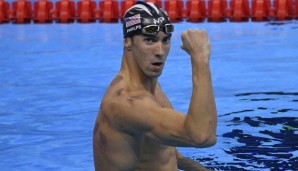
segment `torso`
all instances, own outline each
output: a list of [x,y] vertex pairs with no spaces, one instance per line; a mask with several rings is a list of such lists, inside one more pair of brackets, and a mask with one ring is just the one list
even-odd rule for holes
[[168,146],[158,143],[151,139],[145,137],[143,133],[137,130],[129,132],[125,131],[115,123],[120,121],[113,116],[109,115],[109,111],[106,111],[104,105],[111,100],[117,100],[118,98],[141,97],[152,98],[163,107],[168,108],[172,108],[171,104],[158,85],[154,95],[150,95],[144,92],[140,91],[135,92],[127,89],[123,83],[123,79],[121,76],[117,76],[112,82],[103,99],[96,122],[94,130],[93,147],[94,145],[94,159],[96,171],[173,171],[177,170],[176,148]]

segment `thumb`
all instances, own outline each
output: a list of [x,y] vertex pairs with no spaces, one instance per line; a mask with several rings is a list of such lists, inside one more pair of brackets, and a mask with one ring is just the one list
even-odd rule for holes
[[181,49],[185,50],[182,42],[180,46],[181,48]]

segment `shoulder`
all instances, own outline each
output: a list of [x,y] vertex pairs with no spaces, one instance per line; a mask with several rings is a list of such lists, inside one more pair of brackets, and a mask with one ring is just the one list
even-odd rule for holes
[[124,79],[121,75],[117,75],[113,80],[110,85],[102,101],[102,103],[101,107],[107,112],[111,113],[120,114],[127,111],[131,111],[131,109],[136,109],[141,107],[145,107],[149,105],[152,106],[157,106],[159,105],[154,96],[148,92],[144,90],[136,90],[131,88],[124,83],[125,77]]
[[134,91],[128,90],[124,87],[120,86],[119,87],[110,89],[102,101],[101,106],[101,110],[103,114],[108,121],[111,126],[120,131],[131,132],[142,129],[147,129],[146,124],[146,115],[152,114],[154,110],[161,108],[160,103],[156,102],[153,96],[143,91]]
[[153,96],[148,93],[141,91],[128,91],[128,90],[124,88],[114,89],[116,90],[109,92],[109,95],[105,98],[103,99],[101,107],[104,112],[109,114],[110,115],[120,115],[120,116],[124,115],[128,117],[128,116],[133,115],[139,112],[144,109],[151,107],[160,107],[160,106],[155,100]]

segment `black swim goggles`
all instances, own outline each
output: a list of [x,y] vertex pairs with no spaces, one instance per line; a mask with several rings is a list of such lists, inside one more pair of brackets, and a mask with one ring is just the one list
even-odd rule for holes
[[148,25],[144,27],[143,26],[142,32],[143,34],[150,35],[154,35],[158,34],[158,33],[162,28],[163,30],[166,34],[172,33],[174,30],[174,26],[171,24],[165,24],[164,26],[156,25]]

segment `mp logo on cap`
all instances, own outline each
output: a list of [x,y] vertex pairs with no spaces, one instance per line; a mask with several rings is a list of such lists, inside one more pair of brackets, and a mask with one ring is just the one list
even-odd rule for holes
[[157,19],[153,19],[154,24],[158,24],[156,23],[160,24],[161,23],[165,20],[164,17],[160,17],[156,20]]

